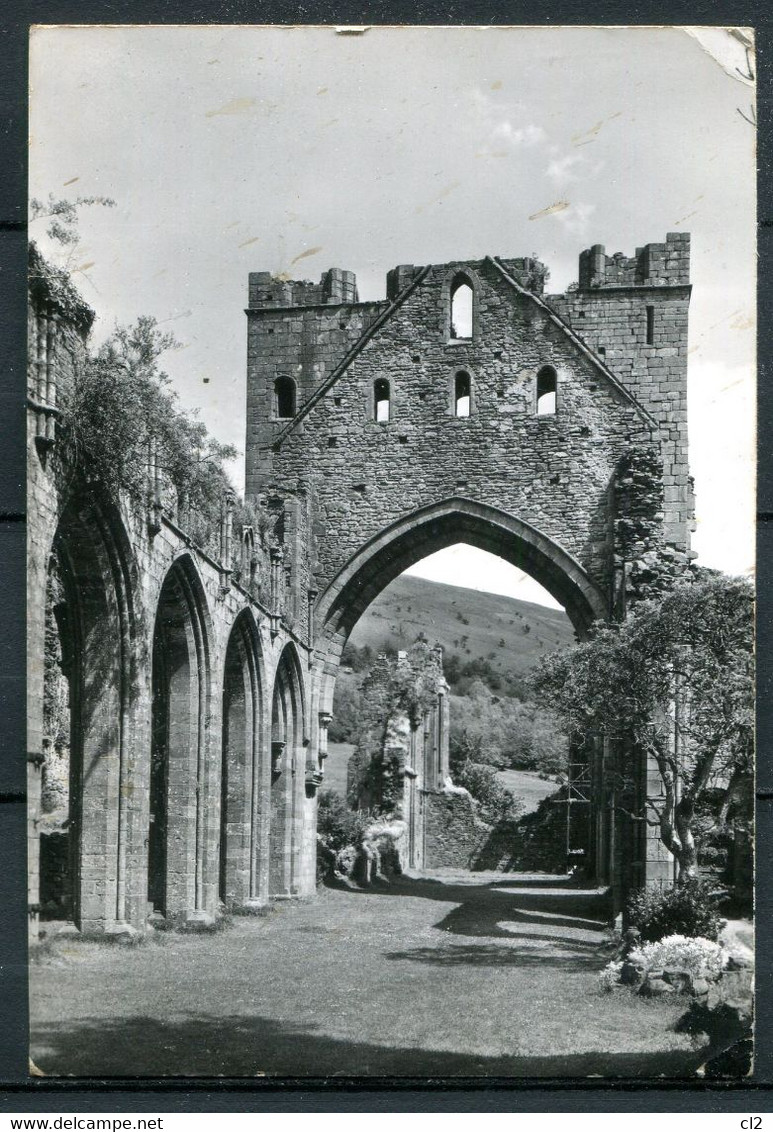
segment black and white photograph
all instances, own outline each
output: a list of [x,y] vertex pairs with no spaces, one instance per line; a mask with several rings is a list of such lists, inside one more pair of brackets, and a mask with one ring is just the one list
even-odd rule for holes
[[35,25],[30,31],[27,451],[27,722],[30,1074],[50,1078],[504,1079],[739,1081],[753,1072],[754,647],[756,320],[755,32],[747,27]]

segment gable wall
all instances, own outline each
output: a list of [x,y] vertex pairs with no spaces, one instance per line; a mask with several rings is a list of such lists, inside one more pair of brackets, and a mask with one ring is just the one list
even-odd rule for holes
[[[428,276],[382,327],[326,395],[285,438],[266,473],[280,484],[304,483],[312,502],[313,521],[319,534],[315,545],[314,584],[321,592],[356,551],[398,517],[436,501],[459,495],[500,509],[535,526],[574,556],[604,589],[610,584],[610,482],[616,462],[633,435],[649,435],[634,407],[529,298],[518,294],[490,263],[433,266]],[[476,288],[475,339],[448,341],[447,330],[449,284],[461,269],[468,273]],[[559,374],[558,410],[554,417],[536,416],[536,375],[543,364],[553,365]],[[473,380],[473,409],[470,418],[456,418],[453,409],[453,378],[459,369],[467,369]],[[390,380],[392,399],[390,422],[384,425],[373,420],[372,389],[377,377]]]

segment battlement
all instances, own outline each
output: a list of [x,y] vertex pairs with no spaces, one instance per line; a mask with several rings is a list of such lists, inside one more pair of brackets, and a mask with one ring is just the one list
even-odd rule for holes
[[280,276],[273,276],[268,272],[254,272],[249,274],[249,309],[256,309],[276,307],[302,307],[349,304],[359,302],[355,273],[337,268],[332,268],[322,274],[317,284],[305,280],[301,281],[287,280]]
[[[501,263],[513,278],[526,289],[540,295],[544,293],[545,284],[549,276],[549,271],[545,264],[533,257],[523,257],[511,259],[500,258]],[[412,265],[399,265],[387,273],[387,300],[394,300],[413,280],[423,268]],[[483,262],[477,261],[459,261],[452,264],[434,265],[441,268],[457,268],[462,275],[467,267],[479,272]]]
[[386,283],[387,288],[386,295],[388,300],[394,300],[401,291],[405,289],[423,268],[413,265],[399,265],[387,272]]
[[607,257],[604,245],[595,245],[579,254],[579,291],[585,291],[608,287],[646,287],[681,286],[690,285],[690,233],[672,233],[667,234],[665,243],[652,243],[636,249],[634,257],[628,257],[619,252]]
[[[321,275],[319,283],[302,280],[291,280],[265,272],[249,273],[248,310],[352,304],[358,303],[359,299],[355,273],[332,267]],[[549,272],[547,267],[533,256],[501,260],[504,267],[524,288],[538,294],[543,294]],[[402,264],[391,269],[386,276],[386,300],[393,301],[424,268],[410,264]],[[462,273],[465,267],[480,269],[481,261],[467,261],[454,264]]]

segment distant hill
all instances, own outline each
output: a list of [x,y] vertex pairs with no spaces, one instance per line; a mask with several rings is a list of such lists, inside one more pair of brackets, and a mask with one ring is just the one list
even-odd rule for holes
[[521,600],[431,581],[408,575],[401,575],[378,596],[357,624],[350,638],[351,643],[359,648],[368,645],[376,652],[409,646],[422,631],[432,644],[439,642],[447,654],[456,654],[464,661],[480,658],[489,660],[494,669],[519,675],[533,666],[544,654],[570,646],[574,641],[572,625],[564,612]]

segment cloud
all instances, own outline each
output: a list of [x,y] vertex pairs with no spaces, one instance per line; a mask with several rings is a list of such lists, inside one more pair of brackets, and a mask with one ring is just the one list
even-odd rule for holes
[[555,157],[549,163],[546,170],[546,175],[557,184],[565,184],[576,182],[579,178],[577,169],[585,162],[581,155],[569,154],[562,157]]
[[558,222],[570,233],[575,236],[585,236],[589,228],[589,220],[596,210],[596,204],[578,202],[571,204],[568,208],[553,214]]
[[515,127],[510,120],[503,120],[493,127],[492,134],[492,139],[500,142],[504,141],[515,147],[536,145],[547,139],[543,128],[532,123],[522,127]]
[[543,127],[530,120],[532,113],[524,103],[501,97],[493,97],[489,92],[476,87],[471,92],[473,104],[481,118],[481,134],[486,136],[490,142],[514,148],[533,147],[546,143],[549,137]]

